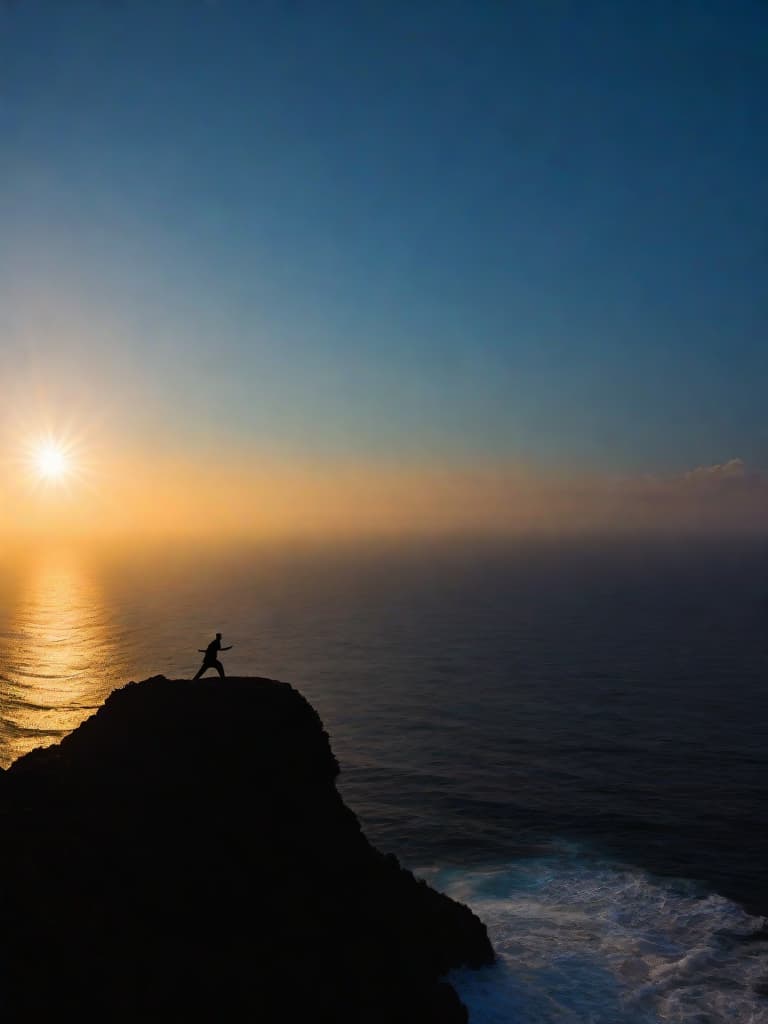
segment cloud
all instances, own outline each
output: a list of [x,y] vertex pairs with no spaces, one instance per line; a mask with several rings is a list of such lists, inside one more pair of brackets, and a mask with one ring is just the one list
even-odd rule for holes
[[[596,519],[637,529],[725,533],[764,532],[768,531],[768,477],[761,473],[750,471],[742,459],[734,458],[722,463],[700,466],[680,474],[667,476],[649,475],[617,480],[604,488],[595,480],[592,489]],[[603,514],[599,511],[604,500]]]
[[739,458],[733,458],[725,463],[699,467],[684,474],[683,479],[692,483],[707,482],[705,483],[738,480],[743,480],[746,475],[746,467],[744,461]]

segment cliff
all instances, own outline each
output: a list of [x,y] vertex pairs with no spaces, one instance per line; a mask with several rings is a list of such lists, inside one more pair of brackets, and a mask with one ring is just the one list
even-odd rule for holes
[[158,677],[115,690],[101,709],[58,745],[30,753],[0,775],[1,868],[4,887],[0,1008],[8,1021],[38,1020],[67,1013],[79,1020],[197,1019],[219,1021],[452,1024],[467,1020],[455,991],[438,979],[454,965],[481,966],[494,958],[484,925],[467,908],[436,892],[370,845],[334,787],[339,768],[315,710],[288,684],[258,678],[190,681]]

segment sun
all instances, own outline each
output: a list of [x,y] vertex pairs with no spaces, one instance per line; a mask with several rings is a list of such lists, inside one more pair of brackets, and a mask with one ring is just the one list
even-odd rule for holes
[[38,447],[34,454],[34,464],[38,474],[41,479],[53,482],[61,480],[68,475],[71,468],[71,460],[63,446],[54,442],[45,442]]
[[27,471],[31,480],[41,484],[51,485],[67,483],[79,476],[80,460],[75,458],[77,448],[65,436],[49,435],[29,440],[26,446],[26,457]]
[[82,431],[75,433],[69,424],[62,427],[29,431],[25,439],[21,440],[16,460],[29,488],[33,491],[47,492],[49,497],[60,494],[72,497],[81,491],[84,485],[89,490],[93,484],[90,448]]

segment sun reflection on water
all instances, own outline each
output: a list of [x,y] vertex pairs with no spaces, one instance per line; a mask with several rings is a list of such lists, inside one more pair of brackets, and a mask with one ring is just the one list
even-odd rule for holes
[[[16,600],[0,633],[0,725],[8,762],[36,747],[52,744],[72,730],[99,705],[94,702],[106,696],[115,666],[115,643],[103,594],[95,575],[75,557],[59,554],[42,558],[27,567],[19,577]],[[100,679],[105,680],[103,695],[96,688]]]

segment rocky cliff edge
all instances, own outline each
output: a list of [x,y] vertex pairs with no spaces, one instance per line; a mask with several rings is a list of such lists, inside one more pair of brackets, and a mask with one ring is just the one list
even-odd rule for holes
[[458,1024],[468,1018],[453,989],[439,979],[452,967],[486,965],[494,958],[484,925],[468,908],[439,893],[370,845],[334,785],[339,769],[316,711],[289,684],[258,678],[188,681],[156,677],[115,690],[98,712],[58,745],[31,752],[0,775],[1,871],[4,885],[0,1006],[9,1021],[40,1020],[67,1012],[77,1020],[178,1019],[345,1024]]

